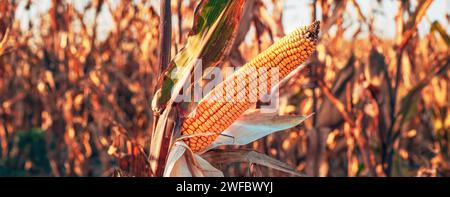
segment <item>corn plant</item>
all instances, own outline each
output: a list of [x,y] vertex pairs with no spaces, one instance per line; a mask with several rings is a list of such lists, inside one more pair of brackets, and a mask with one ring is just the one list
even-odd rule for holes
[[[240,18],[250,2],[240,1],[224,1],[219,3],[210,1],[202,1],[197,8],[194,25],[195,32],[188,40],[186,47],[177,55],[163,74],[160,86],[154,99],[154,110],[158,121],[153,132],[150,153],[150,167],[155,175],[159,176],[164,168],[164,176],[223,176],[220,171],[213,167],[196,154],[223,144],[247,144],[275,131],[286,129],[295,126],[305,120],[304,116],[279,117],[274,114],[265,116],[257,112],[245,115],[241,121],[237,119],[262,97],[262,87],[270,90],[278,85],[270,72],[275,70],[280,78],[284,78],[308,58],[314,51],[318,38],[320,24],[316,22],[309,26],[298,29],[278,41],[209,92],[189,114],[186,118],[180,117],[172,112],[177,104],[174,101],[184,84],[191,81],[189,73],[193,72],[195,60],[200,59],[206,67],[217,66],[223,56],[227,55],[235,37]],[[255,86],[249,85],[253,81],[262,81],[263,85]],[[233,138],[232,143],[219,137],[219,135]],[[251,121],[258,116],[263,116],[257,123]],[[252,125],[259,124],[262,128],[251,129]],[[177,121],[184,119],[182,125],[177,125]],[[238,122],[238,126],[233,126],[233,122]],[[214,44],[214,48],[207,46]],[[204,62],[202,58],[207,58]],[[263,124],[267,121],[268,125]]]

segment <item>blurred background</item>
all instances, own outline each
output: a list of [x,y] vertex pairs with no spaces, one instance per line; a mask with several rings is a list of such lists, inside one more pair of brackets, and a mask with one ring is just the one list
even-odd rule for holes
[[[300,172],[309,176],[450,176],[449,53],[450,2],[446,0],[379,0],[375,1],[355,0],[332,1],[328,0],[250,0],[253,9],[242,18],[238,35],[229,56],[224,59],[223,66],[241,66],[285,34],[300,26],[308,24],[315,20],[321,20],[321,40],[306,70],[298,74],[281,89],[280,114],[316,114],[303,124],[295,128],[269,136],[246,147],[286,162]],[[115,175],[146,176],[146,159],[152,126],[152,113],[150,105],[158,75],[159,0],[0,0],[0,176],[111,176]],[[187,0],[172,0],[172,57],[184,46],[193,22],[194,11],[199,1]],[[284,176],[270,169],[258,169],[250,164],[220,165],[228,176]]]

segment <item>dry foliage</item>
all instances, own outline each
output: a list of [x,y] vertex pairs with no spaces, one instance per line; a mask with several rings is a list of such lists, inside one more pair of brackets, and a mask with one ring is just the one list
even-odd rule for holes
[[[0,176],[151,176],[147,157],[153,123],[151,102],[160,69],[158,65],[159,9],[147,1],[110,1],[94,0],[79,6],[70,1],[53,0],[48,11],[24,25],[25,20],[15,17],[19,4],[25,4],[25,13],[37,9],[39,2],[30,0],[14,1],[7,0],[0,2]],[[412,7],[408,1],[397,1],[396,38],[389,40],[378,37],[374,25],[374,15],[362,13],[356,0],[337,1],[311,0],[311,20],[321,20],[321,39],[309,65],[309,72],[301,72],[281,87],[280,114],[314,114],[305,124],[262,139],[245,147],[255,151],[236,150],[226,153],[235,157],[231,165],[214,153],[224,150],[213,150],[204,157],[222,170],[226,176],[285,176],[289,174],[257,165],[263,153],[288,163],[301,173],[310,176],[450,176],[449,59],[449,46],[448,25],[426,20],[427,9],[432,1],[423,1]],[[239,30],[229,55],[222,62],[222,66],[241,66],[285,34],[282,22],[284,0],[263,1],[255,0],[250,11],[246,12],[240,22]],[[171,54],[165,54],[171,58],[185,45],[192,24],[197,1],[171,0],[172,23]],[[351,40],[344,38],[344,33],[349,30],[346,14],[351,5],[358,11],[358,29]],[[419,23],[430,23],[432,28],[424,35],[418,35],[417,28]],[[368,29],[368,37],[356,39],[363,29]],[[104,24],[112,27],[107,34],[101,30]],[[105,22],[103,18],[110,18],[111,22]]]

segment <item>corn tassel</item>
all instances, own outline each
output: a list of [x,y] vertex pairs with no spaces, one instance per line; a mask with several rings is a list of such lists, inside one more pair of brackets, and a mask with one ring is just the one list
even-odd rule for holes
[[[182,125],[182,135],[195,135],[192,137],[186,138],[185,141],[190,148],[195,152],[201,151],[216,139],[218,135],[228,127],[243,113],[258,101],[260,95],[261,87],[268,88],[264,90],[270,90],[272,86],[271,71],[277,70],[280,81],[299,65],[309,58],[315,49],[316,44],[318,40],[318,35],[320,23],[315,21],[313,24],[296,30],[278,41],[235,72],[224,81],[219,84],[201,100],[195,109],[185,120]],[[259,82],[264,81],[267,83],[252,89],[250,84],[253,82]],[[213,133],[213,135],[206,135],[206,133]]]

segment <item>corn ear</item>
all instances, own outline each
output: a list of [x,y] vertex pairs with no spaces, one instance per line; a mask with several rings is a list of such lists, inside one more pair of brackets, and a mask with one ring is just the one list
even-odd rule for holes
[[[189,135],[214,132],[215,135],[196,136],[185,139],[186,144],[195,152],[201,151],[216,139],[218,135],[228,127],[243,113],[258,101],[260,98],[262,90],[270,90],[274,79],[272,74],[276,73],[278,78],[281,79],[285,77],[299,65],[309,58],[314,51],[317,43],[320,23],[317,21],[309,26],[297,29],[291,33],[279,40],[271,46],[235,72],[224,81],[219,84],[201,100],[195,109],[184,121],[182,125],[182,135]],[[260,82],[266,82],[262,86]],[[256,82],[257,86],[252,86]]]

